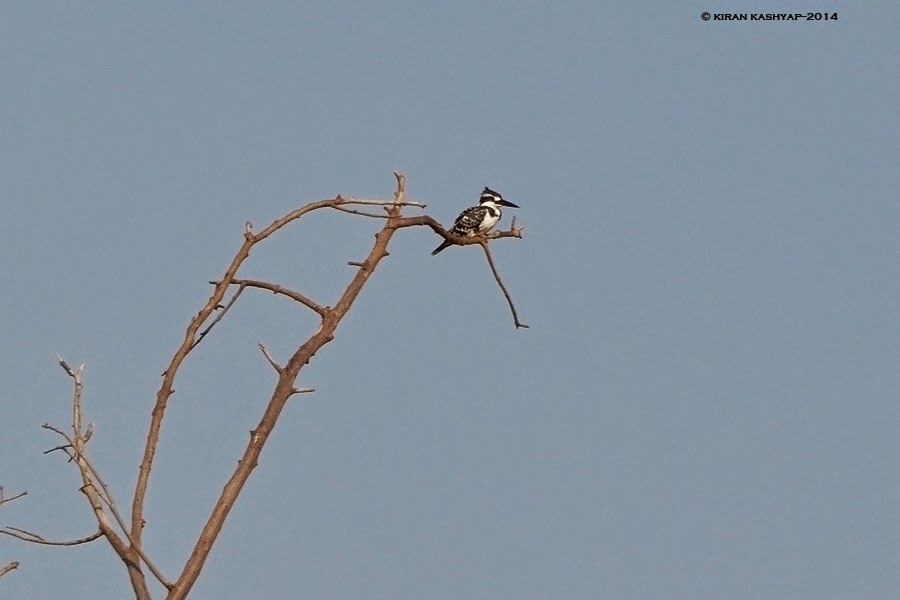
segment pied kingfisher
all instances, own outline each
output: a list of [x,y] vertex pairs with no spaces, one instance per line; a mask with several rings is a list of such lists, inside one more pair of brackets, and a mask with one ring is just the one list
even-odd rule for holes
[[[465,209],[456,219],[450,232],[458,236],[469,237],[487,233],[498,223],[501,217],[501,211],[500,206],[519,208],[516,204],[504,200],[499,193],[485,187],[480,197],[479,204]],[[435,255],[455,243],[445,239],[431,254]]]

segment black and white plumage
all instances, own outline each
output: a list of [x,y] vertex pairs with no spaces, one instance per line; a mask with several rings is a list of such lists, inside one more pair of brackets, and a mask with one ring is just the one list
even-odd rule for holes
[[[500,207],[505,206],[515,208],[520,208],[515,204],[507,201],[497,192],[485,187],[480,197],[479,204],[465,209],[456,219],[450,232],[458,236],[471,237],[489,232],[499,221],[502,215]],[[455,243],[446,240],[433,251],[433,256]]]

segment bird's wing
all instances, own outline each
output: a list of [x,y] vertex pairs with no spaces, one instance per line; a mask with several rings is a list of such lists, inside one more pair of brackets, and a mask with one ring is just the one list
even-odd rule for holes
[[484,217],[484,208],[480,206],[474,206],[466,209],[457,217],[453,227],[453,232],[460,232],[464,233],[468,232],[477,231]]

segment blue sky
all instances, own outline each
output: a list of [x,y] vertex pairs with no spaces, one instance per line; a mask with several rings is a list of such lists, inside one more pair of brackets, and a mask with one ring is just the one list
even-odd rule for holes
[[[260,227],[301,204],[338,194],[390,198],[395,168],[407,174],[409,194],[446,224],[487,185],[514,202],[526,238],[493,243],[495,259],[529,330],[516,330],[477,247],[428,254],[439,241],[429,230],[403,230],[334,339],[300,375],[317,393],[292,399],[194,590],[194,598],[333,599],[547,598],[888,598],[900,595],[900,420],[899,149],[897,3],[742,3],[718,0],[646,6],[616,3],[286,3],[20,4],[5,7],[0,22],[0,142],[1,244],[0,485],[30,495],[0,510],[0,524],[26,527],[52,538],[80,537],[96,529],[70,464],[41,452],[57,443],[39,425],[67,423],[71,386],[53,356],[87,364],[86,411],[97,428],[90,450],[122,504],[128,506],[159,374],[238,245],[246,219]],[[167,419],[147,507],[146,550],[174,578],[271,392],[275,377],[256,345],[283,359],[316,328],[314,318],[283,299],[249,293],[183,368]],[[375,223],[344,215],[312,215],[253,253],[245,274],[289,285],[328,305],[336,298],[372,241]],[[65,551],[0,540],[0,564],[19,559],[21,568],[0,580],[5,598],[129,597],[126,574],[102,542]],[[702,12],[838,11],[837,22],[703,22]]]

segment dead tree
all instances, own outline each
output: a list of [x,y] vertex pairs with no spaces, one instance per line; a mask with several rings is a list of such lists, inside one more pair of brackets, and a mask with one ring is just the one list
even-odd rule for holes
[[[51,541],[27,530],[14,527],[0,528],[0,533],[36,544],[74,546],[104,538],[125,566],[137,600],[151,600],[148,576],[155,578],[167,591],[166,600],[181,600],[186,598],[196,581],[237,498],[243,489],[286,403],[293,395],[314,392],[313,388],[297,387],[300,370],[331,340],[338,325],[348,312],[369,278],[388,253],[389,244],[396,231],[411,227],[426,226],[443,238],[459,245],[480,244],[493,275],[509,306],[516,329],[527,327],[519,318],[511,298],[497,271],[489,249],[489,241],[501,238],[522,238],[522,229],[512,224],[510,229],[472,238],[459,237],[449,232],[429,215],[403,216],[401,211],[407,207],[422,209],[426,205],[405,199],[405,178],[396,172],[397,188],[393,200],[373,200],[338,197],[310,203],[279,218],[257,233],[250,223],[246,223],[243,242],[222,277],[209,283],[214,287],[211,296],[189,323],[184,336],[162,376],[162,383],[156,396],[129,514],[123,513],[109,486],[85,450],[93,432],[93,422],[85,426],[82,410],[84,364],[75,369],[59,356],[59,363],[74,384],[71,432],[48,424],[42,426],[60,437],[62,442],[44,453],[62,452],[75,465],[81,477],[83,493],[97,522],[97,531],[76,540]],[[180,367],[188,356],[226,315],[242,294],[249,289],[265,290],[288,298],[319,315],[319,328],[281,365],[261,343],[260,350],[277,375],[274,390],[235,467],[214,505],[182,570],[174,579],[163,573],[144,550],[143,539],[145,501],[167,407],[174,393],[174,383]],[[301,217],[323,208],[385,221],[366,259],[347,263],[357,269],[344,291],[333,305],[322,304],[301,293],[273,282],[241,277],[237,274],[253,248]],[[16,568],[17,563],[10,563],[0,574]]]

